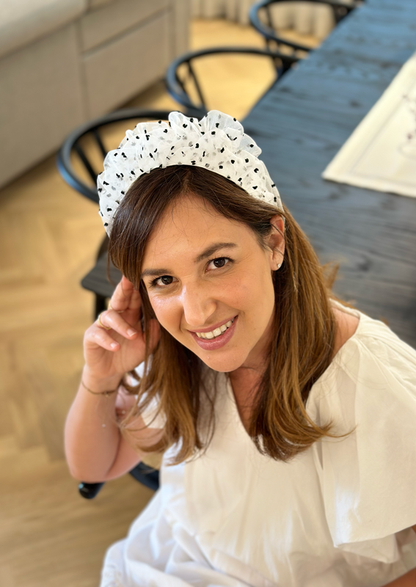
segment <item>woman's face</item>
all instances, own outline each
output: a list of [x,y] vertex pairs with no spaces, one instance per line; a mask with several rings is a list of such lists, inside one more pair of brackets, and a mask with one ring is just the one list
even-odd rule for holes
[[[230,372],[242,367],[260,368],[267,352],[275,300],[271,273],[283,259],[281,253],[262,248],[252,230],[244,224],[232,221],[219,214],[199,197],[191,195],[182,197],[169,207],[149,239],[144,256],[142,277],[148,292],[149,299],[159,322],[173,337],[198,356],[206,365],[219,372]],[[283,225],[279,216],[271,219],[282,231]],[[279,248],[282,253],[281,238],[275,230],[276,235],[269,238],[280,239]]]

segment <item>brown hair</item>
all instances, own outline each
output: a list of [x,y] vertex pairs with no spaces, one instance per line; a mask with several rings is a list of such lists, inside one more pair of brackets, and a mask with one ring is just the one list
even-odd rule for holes
[[[252,413],[247,430],[260,452],[278,460],[287,460],[306,449],[322,436],[333,436],[330,432],[331,422],[319,427],[309,416],[304,406],[312,386],[328,367],[333,356],[335,332],[335,319],[331,308],[330,293],[323,270],[306,236],[285,207],[281,215],[285,221],[285,257],[281,268],[274,275],[275,306],[272,341],[267,366],[255,395]],[[155,170],[138,178],[129,190],[119,207],[113,224],[108,253],[113,263],[140,290],[143,306],[144,331],[149,340],[149,320],[155,317],[144,284],[139,278],[147,240],[165,211],[177,198],[187,194],[197,195],[225,218],[243,223],[251,228],[262,246],[271,230],[270,220],[276,213],[276,208],[249,195],[234,183],[217,174],[202,168],[182,165]],[[135,410],[121,425],[124,430],[131,418],[144,410],[155,400],[166,421],[162,440],[151,446],[138,446],[143,451],[161,451],[179,442],[179,449],[174,462],[178,463],[195,455],[208,446],[215,427],[214,411],[215,393],[205,387],[201,360],[161,327],[161,338],[151,357],[147,348],[144,373],[140,379],[136,376],[137,386],[126,386],[139,396]]]

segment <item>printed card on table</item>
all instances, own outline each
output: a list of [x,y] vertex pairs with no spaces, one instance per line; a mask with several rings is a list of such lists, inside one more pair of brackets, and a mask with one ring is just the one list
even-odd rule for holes
[[404,65],[385,92],[349,138],[322,174],[324,179],[406,196],[416,197],[416,52]]

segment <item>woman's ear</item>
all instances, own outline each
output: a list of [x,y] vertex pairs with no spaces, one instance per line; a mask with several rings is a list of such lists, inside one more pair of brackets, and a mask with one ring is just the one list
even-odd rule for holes
[[271,255],[270,260],[271,268],[274,272],[279,269],[283,262],[285,250],[285,225],[282,216],[277,214],[270,219],[271,228],[271,232],[268,238],[268,245],[271,250]]

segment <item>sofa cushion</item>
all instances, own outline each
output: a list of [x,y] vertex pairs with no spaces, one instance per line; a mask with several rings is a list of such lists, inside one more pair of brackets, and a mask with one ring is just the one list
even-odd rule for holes
[[89,0],[89,4],[87,8],[92,9],[106,5],[114,2],[118,0]]
[[141,23],[157,16],[163,11],[165,11],[169,8],[169,4],[168,0],[117,0],[109,6],[87,12],[80,20],[81,44],[83,53],[88,51],[134,28]]
[[0,57],[18,49],[74,20],[87,10],[87,0],[1,0],[0,5]]
[[172,55],[172,37],[174,30],[172,26],[169,11],[163,11],[159,15],[116,39],[111,43],[106,44],[101,50],[87,52],[82,58],[83,70],[89,109],[88,114],[89,118],[97,117],[121,104],[163,77]]
[[74,128],[86,120],[82,88],[77,59],[77,30],[76,23],[72,23],[34,42],[25,49],[11,53],[0,60],[0,142],[2,149],[0,160],[0,186],[13,179],[50,154],[59,147],[65,137]]

